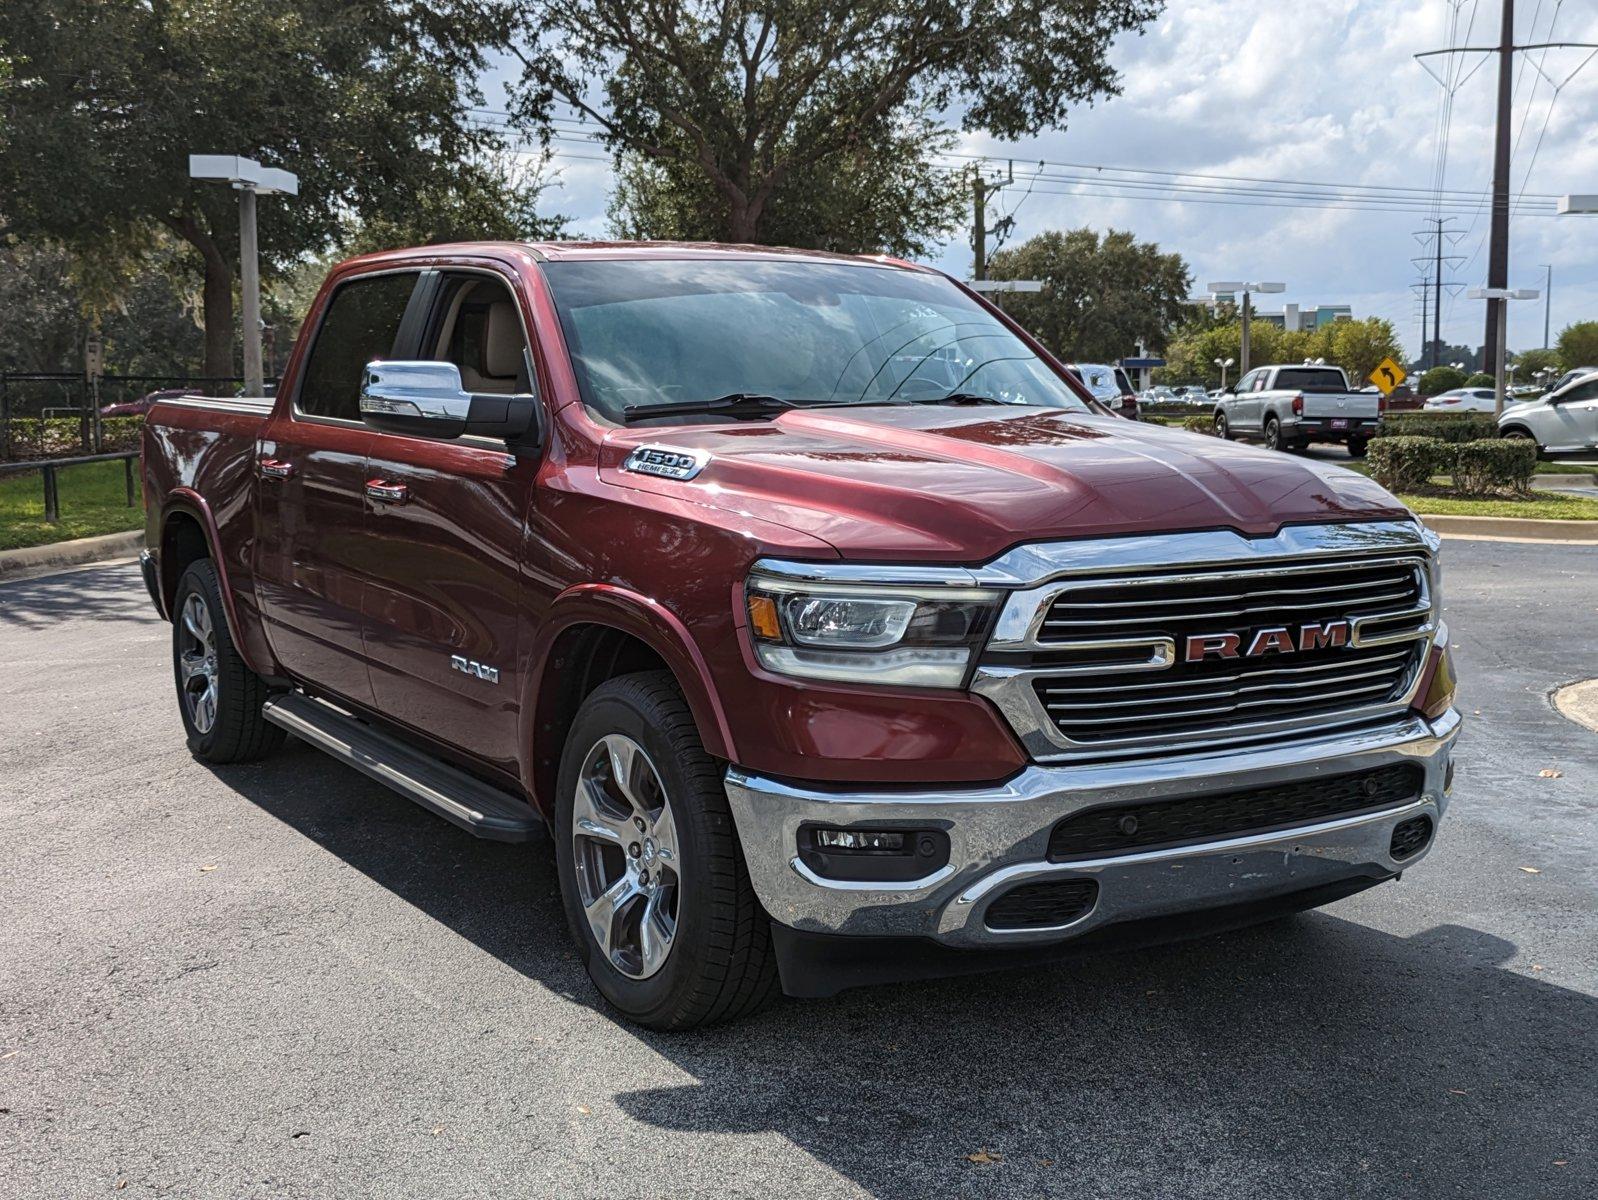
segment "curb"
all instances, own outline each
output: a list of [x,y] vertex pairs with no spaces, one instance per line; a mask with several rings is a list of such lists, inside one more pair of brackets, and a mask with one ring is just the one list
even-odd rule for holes
[[1598,678],[1563,686],[1555,690],[1552,697],[1555,709],[1568,719],[1598,733]]
[[1424,514],[1418,516],[1425,525],[1442,535],[1474,535],[1518,540],[1551,541],[1598,545],[1598,521]]
[[0,580],[9,580],[44,573],[59,568],[132,557],[144,548],[145,534],[142,529],[0,552]]

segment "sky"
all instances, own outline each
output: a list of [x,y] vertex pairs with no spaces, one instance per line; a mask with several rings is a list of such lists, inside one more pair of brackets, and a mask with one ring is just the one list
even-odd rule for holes
[[[962,134],[961,152],[1013,158],[1020,175],[1039,160],[1165,171],[1429,189],[1433,186],[1443,89],[1411,55],[1422,50],[1497,43],[1501,0],[1168,0],[1164,14],[1142,32],[1117,39],[1109,56],[1123,78],[1123,94],[1074,111],[1066,126],[1014,144]],[[1049,228],[1120,228],[1186,257],[1200,292],[1210,280],[1282,280],[1287,292],[1261,304],[1349,304],[1357,315],[1391,318],[1411,354],[1420,348],[1420,313],[1411,289],[1425,213],[1251,206],[1149,199],[1061,193],[1072,186],[1058,182],[1006,188],[996,204],[1017,219],[1011,244]],[[1598,193],[1598,59],[1558,90],[1526,65],[1519,66],[1512,117],[1518,140],[1511,181],[1529,194]],[[1598,216],[1527,215],[1511,220],[1510,286],[1544,288],[1545,264],[1553,265],[1552,336],[1572,321],[1598,318]],[[1491,181],[1496,62],[1465,54],[1462,69],[1481,68],[1453,90],[1444,187],[1483,192]],[[601,148],[563,142],[545,207],[571,216],[574,234],[604,236],[609,174]],[[1488,216],[1484,204],[1455,209],[1457,298],[1444,298],[1442,335],[1448,343],[1481,343],[1483,302],[1466,299],[1463,288],[1485,284]],[[1517,42],[1598,41],[1598,0],[1517,0]],[[1512,302],[1508,344],[1515,351],[1543,344],[1544,303]],[[972,252],[960,232],[930,261],[962,279],[970,274]],[[1561,84],[1588,51],[1554,50],[1527,56]],[[503,105],[502,73],[484,83],[490,105]]]

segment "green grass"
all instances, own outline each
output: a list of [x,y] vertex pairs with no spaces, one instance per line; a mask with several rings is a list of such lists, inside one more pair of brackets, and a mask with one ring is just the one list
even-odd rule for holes
[[60,519],[55,525],[45,522],[42,477],[37,471],[0,478],[0,551],[141,528],[144,520],[142,506],[127,507],[123,464],[119,460],[64,468],[57,473]]
[[1400,499],[1417,513],[1424,515],[1458,515],[1570,520],[1598,520],[1598,501],[1590,498],[1541,493],[1533,499],[1493,498],[1467,498],[1409,495],[1401,495]]

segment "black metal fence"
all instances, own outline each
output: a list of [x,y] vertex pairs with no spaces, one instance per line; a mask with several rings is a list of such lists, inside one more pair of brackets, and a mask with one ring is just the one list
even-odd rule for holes
[[137,450],[140,413],[121,415],[105,413],[116,406],[135,404],[156,391],[185,390],[201,394],[234,395],[241,393],[243,380],[237,377],[172,376],[102,376],[92,381],[81,374],[0,372],[0,462]]
[[44,520],[53,524],[60,520],[59,471],[64,468],[107,461],[123,461],[126,507],[133,508],[137,506],[139,498],[135,475],[138,451],[129,451],[33,461],[0,463],[0,478],[34,472],[39,473],[43,496]]

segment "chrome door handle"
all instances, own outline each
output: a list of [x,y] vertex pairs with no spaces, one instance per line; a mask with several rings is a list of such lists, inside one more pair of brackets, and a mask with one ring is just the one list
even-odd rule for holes
[[258,468],[262,477],[270,479],[287,479],[294,474],[294,465],[289,462],[268,457],[263,457],[258,460]]
[[380,479],[367,480],[365,487],[366,496],[375,502],[387,504],[403,504],[408,498],[408,486],[403,483],[393,483]]

